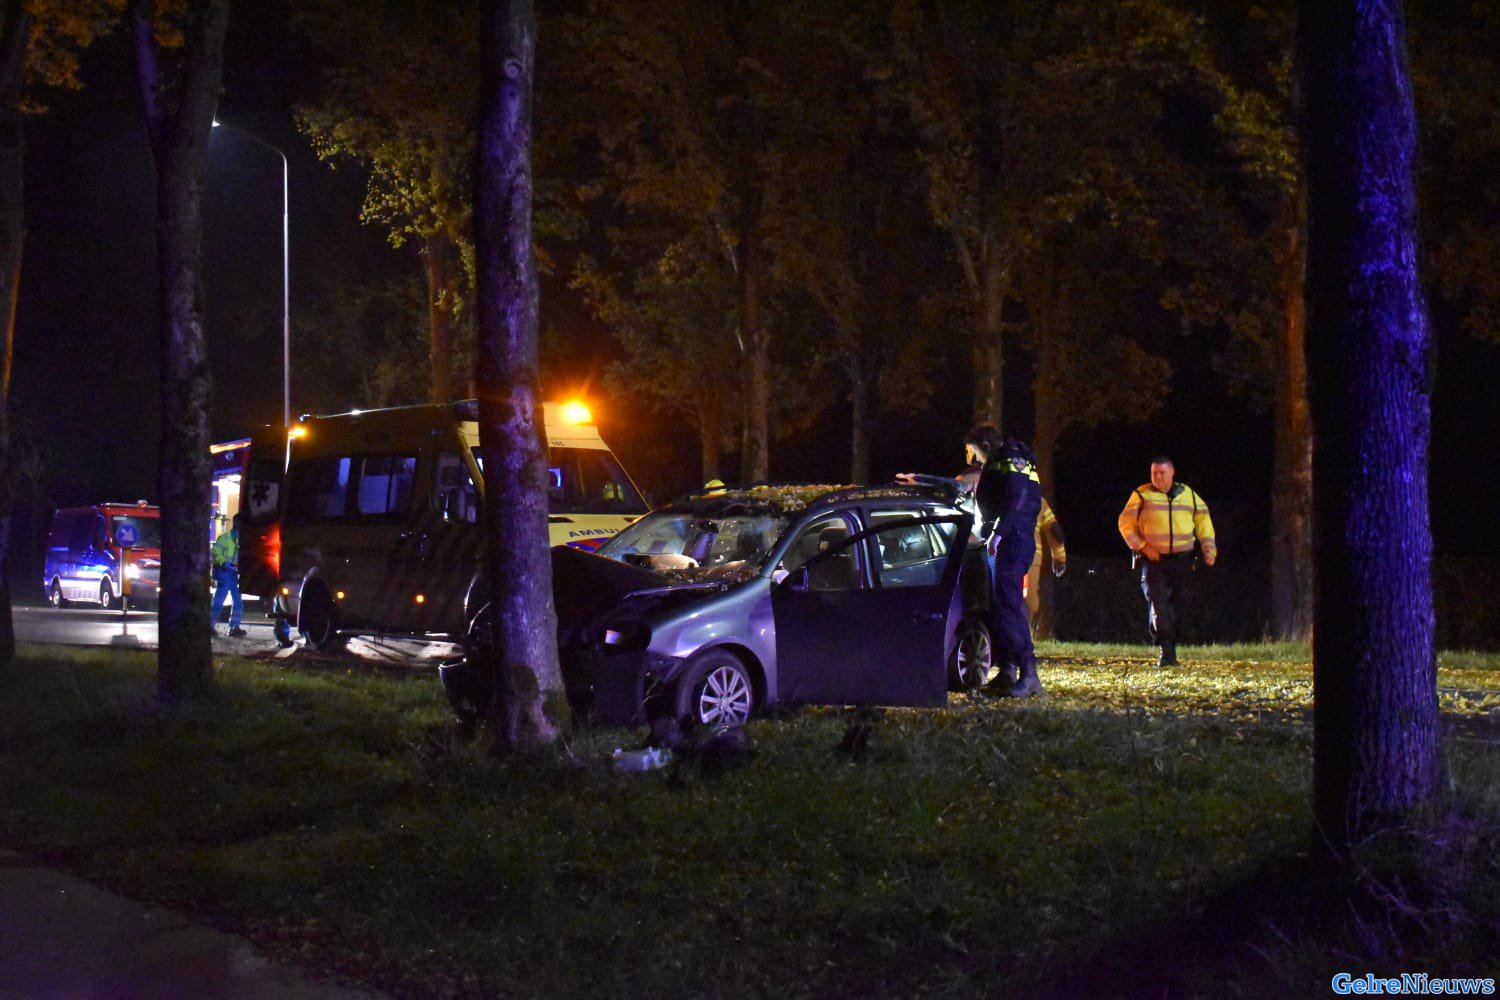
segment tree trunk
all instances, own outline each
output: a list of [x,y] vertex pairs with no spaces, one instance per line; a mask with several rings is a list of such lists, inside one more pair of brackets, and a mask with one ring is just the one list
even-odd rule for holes
[[1048,245],[1038,247],[1027,263],[1018,268],[1018,279],[1031,323],[1035,357],[1033,392],[1034,427],[1032,441],[1043,495],[1051,497],[1056,443],[1070,422],[1068,401],[1064,395],[1066,354],[1064,350],[1070,318],[1068,292],[1056,261],[1055,251]]
[[[1068,291],[1060,274],[1053,251],[1045,247],[1037,249],[1042,258],[1020,272],[1025,285],[1024,295],[1031,318],[1036,367],[1033,386],[1034,429],[1032,442],[1042,494],[1052,500],[1057,442],[1070,423],[1070,402],[1063,390],[1065,355],[1063,349],[1070,319]],[[1054,579],[1049,571],[1050,555],[1044,540],[1038,548],[1043,554],[1043,565],[1038,582],[1039,604],[1035,633],[1036,638],[1051,638],[1054,631]]]
[[705,394],[699,397],[697,409],[700,441],[701,482],[705,484],[721,477],[721,444],[723,432],[723,410],[722,401],[717,395]]
[[30,19],[21,0],[6,3],[0,29],[0,282],[0,309],[4,310],[4,334],[3,355],[0,359],[0,673],[11,667],[16,656],[14,626],[11,607],[10,552],[14,478],[11,467],[9,415],[9,390],[12,372],[15,316],[24,236],[24,142],[21,111],[19,107]]
[[455,291],[452,270],[453,245],[450,239],[443,233],[426,236],[423,252],[427,282],[429,333],[429,349],[432,401],[442,403],[455,399],[453,387],[453,300]]
[[548,531],[546,446],[539,368],[539,302],[532,230],[531,142],[536,23],[532,0],[481,0],[481,68],[475,210],[479,346],[477,371],[481,442],[487,457],[484,470],[487,573],[492,597],[490,618],[495,697],[489,713],[498,751],[555,739],[559,729],[547,710],[562,704]]
[[152,0],[136,0],[135,22],[140,84],[157,172],[157,243],[162,354],[162,441],[159,472],[162,538],[158,673],[159,697],[168,702],[199,697],[213,686],[209,592],[210,565],[205,532],[211,513],[209,412],[210,376],[200,306],[202,199],[207,143],[222,76],[223,44],[229,16],[228,0],[202,0],[188,5],[180,69],[175,81],[163,76],[153,36]]
[[871,440],[870,427],[874,413],[873,400],[874,380],[869,369],[873,367],[863,359],[855,358],[849,361],[851,413],[851,468],[849,483],[864,484],[870,482],[871,454]]
[[758,194],[747,197],[742,221],[739,254],[741,329],[741,348],[745,356],[745,402],[741,467],[741,486],[747,486],[769,480],[770,331],[765,327],[762,311],[760,282],[761,268],[758,240],[760,200]]
[[[1039,371],[1035,387],[1035,431],[1033,445],[1043,495],[1051,500],[1057,441],[1066,423],[1059,396],[1041,376]],[[1055,631],[1054,603],[1055,599],[1055,580],[1050,569],[1052,559],[1046,538],[1039,541],[1038,552],[1042,560],[1042,567],[1037,581],[1038,593],[1038,612],[1033,630],[1034,638],[1051,639]],[[1039,369],[1042,351],[1038,349]]]
[[1272,504],[1272,604],[1274,636],[1281,640],[1308,641],[1313,632],[1312,431],[1307,395],[1304,300],[1306,276],[1306,192],[1300,185],[1287,206],[1279,255],[1280,288],[1284,308],[1276,391],[1275,465]]
[[1335,848],[1351,844],[1433,798],[1439,789],[1440,742],[1435,677],[1428,484],[1430,429],[1430,334],[1419,282],[1414,167],[1416,134],[1400,0],[1301,0],[1298,7],[1299,74],[1305,103],[1302,139],[1307,165],[1309,209],[1307,350],[1313,427],[1316,620],[1314,643],[1315,744],[1314,806],[1323,834]]
[[1004,375],[1003,308],[1007,274],[997,248],[999,244],[998,225],[992,223],[987,228],[981,251],[977,325],[973,353],[975,386],[974,405],[974,424],[988,423],[1004,429]]

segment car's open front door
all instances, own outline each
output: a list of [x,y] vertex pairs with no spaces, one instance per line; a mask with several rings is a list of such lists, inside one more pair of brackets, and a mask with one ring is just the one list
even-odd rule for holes
[[[901,511],[900,516],[882,521],[828,548],[773,588],[772,602],[776,631],[778,700],[788,703],[929,706],[945,705],[947,688],[946,650],[957,620],[959,567],[972,522],[968,515],[913,516]],[[926,549],[916,551],[902,542],[921,539]]]

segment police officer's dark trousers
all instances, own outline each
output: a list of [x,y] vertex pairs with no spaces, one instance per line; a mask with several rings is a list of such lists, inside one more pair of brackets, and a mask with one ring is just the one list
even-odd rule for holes
[[1162,665],[1173,665],[1176,661],[1176,647],[1189,596],[1189,587],[1193,570],[1193,552],[1164,554],[1155,563],[1141,556],[1141,589],[1149,605],[1148,626],[1152,641],[1161,648]]
[[1035,675],[1035,659],[1030,628],[1030,617],[1023,591],[1023,584],[1035,551],[1034,537],[1028,532],[1024,537],[1013,542],[1009,539],[1002,540],[998,550],[989,560],[991,574],[992,598],[990,625],[994,647],[994,660],[1003,668],[1013,665],[1019,668],[1021,680]]

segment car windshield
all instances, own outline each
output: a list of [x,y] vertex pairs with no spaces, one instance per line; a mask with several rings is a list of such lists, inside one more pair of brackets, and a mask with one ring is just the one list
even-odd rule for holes
[[763,567],[771,550],[790,524],[791,516],[766,513],[743,513],[709,516],[690,512],[663,510],[646,516],[621,531],[599,550],[600,555],[643,566],[683,579],[739,579],[753,575]]

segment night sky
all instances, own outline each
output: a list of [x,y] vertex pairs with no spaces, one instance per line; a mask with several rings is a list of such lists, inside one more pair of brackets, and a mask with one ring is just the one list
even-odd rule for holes
[[[18,314],[13,399],[18,438],[36,442],[47,458],[41,496],[18,494],[17,596],[29,598],[26,541],[55,504],[155,497],[158,421],[152,176],[128,46],[115,36],[85,58],[86,91],[57,96],[49,114],[28,122],[27,232]],[[1269,410],[1250,399],[1226,396],[1201,340],[1164,345],[1176,369],[1172,394],[1159,414],[1145,424],[1070,432],[1061,440],[1053,500],[1077,554],[1126,558],[1113,522],[1130,489],[1147,478],[1149,458],[1162,451],[1176,458],[1179,478],[1193,485],[1213,507],[1225,573],[1240,560],[1266,560],[1273,429]],[[420,263],[412,249],[391,250],[382,231],[357,221],[365,177],[352,164],[336,171],[316,159],[292,124],[291,104],[312,97],[318,69],[261,10],[242,4],[233,14],[219,117],[284,150],[290,158],[294,412],[334,384],[319,380],[317,331],[298,292],[317,284],[415,280]],[[267,149],[221,128],[212,137],[204,239],[207,324],[215,382],[212,434],[222,440],[279,420],[281,401],[281,162]],[[1455,319],[1437,302],[1432,318],[1439,354],[1431,480],[1438,554],[1500,556],[1500,478],[1493,473],[1494,442],[1500,422],[1500,350],[1457,333]],[[957,472],[970,404],[969,373],[955,366],[922,416],[886,416],[876,432],[876,476],[905,471]],[[660,500],[695,485],[697,448],[693,434],[595,393],[603,431],[646,490]],[[848,476],[848,408],[840,401],[796,439],[772,442],[772,475],[792,481],[831,481]],[[565,292],[543,285],[543,322],[577,324],[574,363],[557,382],[593,386],[613,347]],[[1015,350],[1008,361],[1012,399],[1023,404],[1029,362]]]

